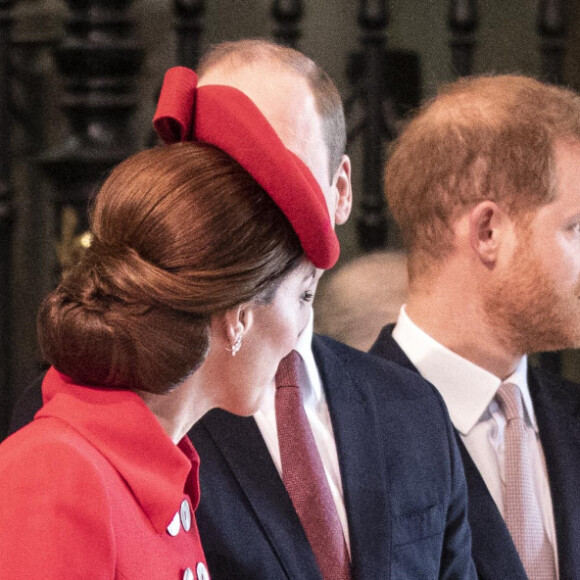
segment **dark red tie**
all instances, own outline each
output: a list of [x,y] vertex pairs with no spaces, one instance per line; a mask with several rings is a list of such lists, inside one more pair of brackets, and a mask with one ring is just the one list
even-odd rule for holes
[[319,453],[303,406],[301,390],[307,387],[309,379],[302,359],[296,351],[293,351],[281,361],[276,376],[276,408],[277,428],[282,467],[282,478],[310,543],[324,580],[350,580],[350,562],[340,521]]

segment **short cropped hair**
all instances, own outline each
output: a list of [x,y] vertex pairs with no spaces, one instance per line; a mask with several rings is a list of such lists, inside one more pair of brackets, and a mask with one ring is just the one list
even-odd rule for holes
[[296,50],[261,39],[246,39],[238,41],[226,42],[215,45],[201,58],[198,68],[198,72],[200,77],[212,68],[225,63],[242,66],[254,63],[273,62],[278,64],[297,73],[306,80],[314,97],[317,111],[321,118],[323,138],[328,150],[329,162],[329,174],[331,179],[340,163],[346,147],[346,123],[340,94],[332,80],[325,71],[307,56]]
[[200,366],[209,351],[209,327],[211,316],[247,301],[270,302],[283,278],[297,265],[304,254],[298,238],[287,219],[269,196],[238,163],[214,147],[193,142],[157,147],[132,156],[115,168],[97,195],[90,215],[94,240],[79,264],[44,301],[39,312],[38,328],[41,348],[46,360],[58,370],[82,384],[163,393],[180,383]]
[[391,212],[401,229],[408,252],[410,277],[445,257],[453,248],[451,224],[464,211],[482,201],[490,200],[502,205],[510,214],[519,216],[551,201],[554,195],[553,155],[555,142],[561,139],[580,139],[580,98],[574,92],[521,76],[503,75],[461,79],[442,88],[434,100],[426,102],[394,143],[386,166],[385,177],[386,195]]

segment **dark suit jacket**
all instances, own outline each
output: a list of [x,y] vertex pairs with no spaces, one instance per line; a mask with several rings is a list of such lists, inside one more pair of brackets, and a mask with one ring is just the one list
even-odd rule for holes
[[[580,580],[580,385],[552,375],[530,366],[528,374],[529,385],[546,460],[554,509],[561,580]],[[462,442],[460,436],[456,433],[467,479],[469,498],[469,519],[472,531],[473,557],[479,576],[482,580],[495,580],[500,579],[523,580],[527,578],[506,526],[480,474]],[[384,327],[370,352],[418,372],[406,355],[392,337],[393,324]]]
[[[469,554],[469,534],[465,510],[465,484],[452,431],[444,405],[434,388],[405,370],[325,338],[315,336],[313,346],[328,401],[337,447],[349,527],[354,580],[415,580],[472,578],[474,574]],[[217,410],[210,413],[194,426],[190,435],[201,458],[201,502],[196,515],[213,580],[253,579],[258,580],[319,580],[320,576],[310,547],[284,486],[253,418],[240,418]]]
[[[442,399],[431,385],[404,369],[322,337],[315,337],[313,347],[326,393],[336,441],[348,519],[354,580],[429,580],[433,579],[466,580],[475,578],[467,519],[465,481],[453,431]],[[201,458],[200,478],[201,500],[196,516],[212,580],[321,580],[311,548],[254,419],[235,416],[219,410],[208,413],[189,433]],[[20,425],[25,417],[20,413]],[[26,411],[30,420],[31,408]]]

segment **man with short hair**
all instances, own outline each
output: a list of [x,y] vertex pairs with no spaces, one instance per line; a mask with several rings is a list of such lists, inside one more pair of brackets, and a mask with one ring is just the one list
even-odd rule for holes
[[388,204],[404,235],[408,253],[410,293],[395,326],[386,326],[370,352],[411,368],[435,385],[445,400],[460,444],[468,484],[474,560],[480,579],[580,579],[580,504],[577,483],[580,479],[580,387],[528,365],[527,353],[580,346],[580,99],[574,92],[515,75],[461,79],[442,89],[435,99],[425,104],[400,135],[387,164],[385,179]]
[[[311,386],[303,403],[322,462],[350,555],[352,579],[391,578],[471,578],[473,574],[465,516],[463,475],[456,470],[456,449],[444,433],[447,422],[438,412],[426,423],[420,414],[425,405],[441,403],[428,385],[413,383],[395,367],[380,367],[375,359],[312,333],[312,323],[301,336],[297,348],[305,363]],[[281,455],[276,427],[274,384],[255,417],[243,420],[219,411],[212,412],[190,432],[202,459],[201,478],[202,498],[197,518],[213,579],[320,578],[299,521],[281,481]],[[296,51],[266,42],[249,40],[220,45],[201,60],[199,84],[227,84],[244,92],[260,109],[286,145],[308,166],[322,188],[333,224],[343,224],[349,217],[352,201],[349,158],[345,155],[346,133],[342,103],[333,82],[313,61]]]
[[[302,407],[313,441],[307,452],[320,458],[322,483],[327,489],[325,508],[336,524],[332,531],[321,526],[315,531],[323,550],[315,552],[309,531],[320,522],[305,523],[295,501],[296,495],[287,488],[277,421],[278,404],[275,384],[266,392],[260,410],[254,417],[243,418],[215,409],[198,422],[189,433],[201,458],[200,476],[201,498],[196,517],[212,580],[324,580],[337,579],[368,580],[411,578],[415,579],[475,579],[466,509],[465,481],[452,429],[441,397],[423,379],[403,369],[320,336],[312,337],[312,320],[295,347],[305,364],[309,385],[302,385]],[[347,221],[351,207],[350,161],[344,153],[345,125],[340,98],[331,80],[309,59],[298,52],[263,41],[242,41],[218,46],[201,62],[198,86],[223,83],[244,92],[262,112],[287,147],[307,165],[322,189],[333,226]],[[325,550],[338,543],[347,559],[344,566],[328,572]],[[320,481],[298,480],[297,494],[307,495]],[[288,435],[298,438],[298,425]],[[235,356],[244,356],[244,345]]]
[[210,84],[226,84],[244,92],[257,106],[277,132],[283,143],[307,165],[321,187],[327,203],[332,224],[342,225],[348,219],[352,205],[351,175],[350,158],[345,154],[346,140],[345,119],[340,96],[330,77],[310,59],[297,51],[262,40],[242,40],[218,44],[202,58],[198,67],[199,86]]

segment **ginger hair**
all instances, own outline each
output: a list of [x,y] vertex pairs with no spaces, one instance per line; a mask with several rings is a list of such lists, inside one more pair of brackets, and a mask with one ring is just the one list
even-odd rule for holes
[[478,203],[487,200],[496,202],[512,215],[519,217],[553,200],[555,179],[553,154],[555,142],[561,139],[580,139],[580,98],[572,91],[515,74],[461,79],[442,88],[434,99],[425,103],[403,131],[392,147],[385,171],[385,189],[390,210],[401,229],[408,252],[410,281],[438,265],[453,250],[453,236],[451,226],[458,216]]

